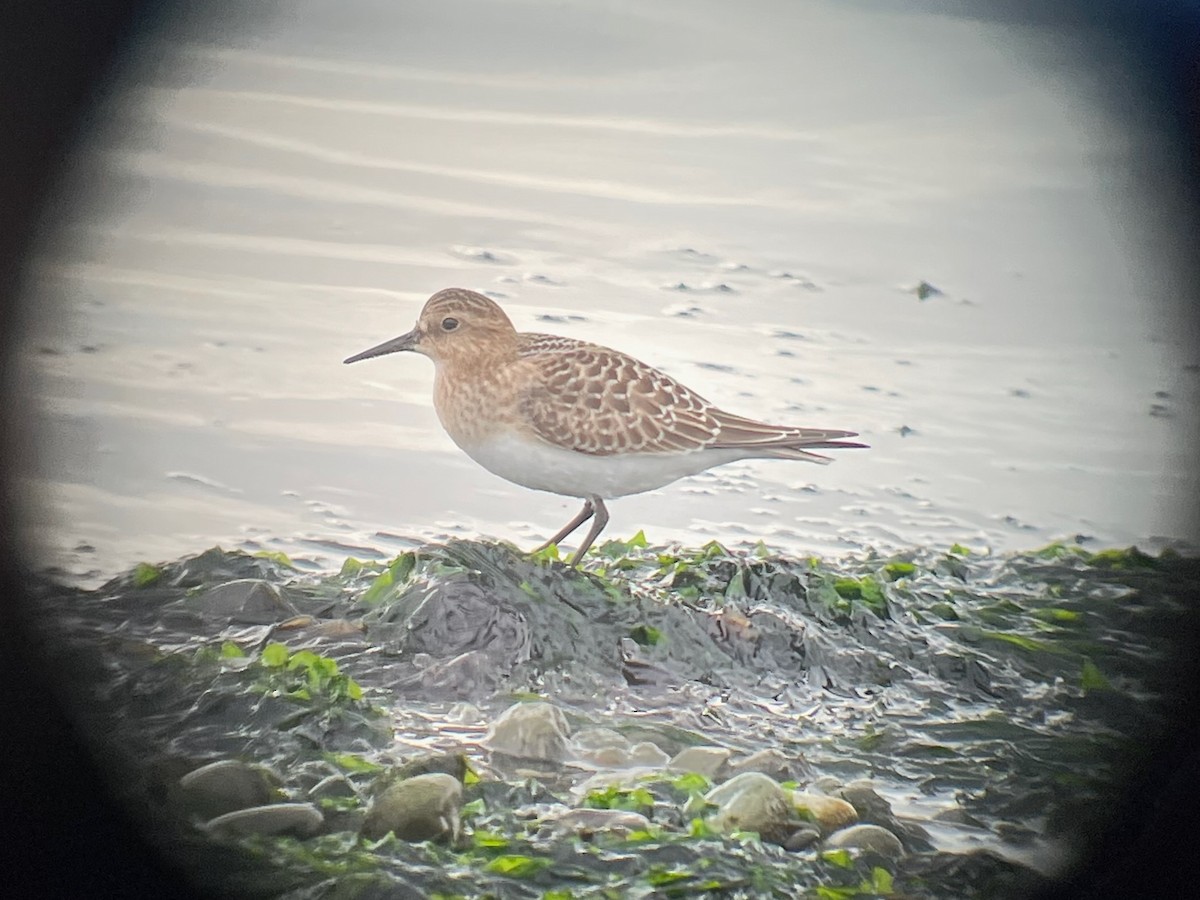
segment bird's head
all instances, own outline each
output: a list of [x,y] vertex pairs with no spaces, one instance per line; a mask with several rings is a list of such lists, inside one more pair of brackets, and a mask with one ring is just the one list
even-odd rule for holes
[[505,352],[516,347],[516,332],[509,318],[495,302],[480,293],[460,288],[448,288],[437,292],[428,299],[419,316],[416,326],[409,332],[347,358],[344,362],[351,363],[400,351],[414,351],[430,357],[436,364],[468,364],[498,352]]

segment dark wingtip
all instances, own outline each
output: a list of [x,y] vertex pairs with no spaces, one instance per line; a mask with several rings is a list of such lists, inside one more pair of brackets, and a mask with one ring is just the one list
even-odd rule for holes
[[814,444],[805,444],[801,445],[803,449],[869,449],[870,446],[863,443],[844,441],[830,441]]

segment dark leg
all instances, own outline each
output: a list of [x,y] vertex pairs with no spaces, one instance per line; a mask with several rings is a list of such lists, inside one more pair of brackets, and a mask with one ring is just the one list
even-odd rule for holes
[[578,564],[609,521],[609,514],[601,498],[593,497],[588,501],[595,515],[595,519],[584,540],[572,557],[570,565],[574,566]]
[[575,531],[585,522],[592,517],[595,511],[593,501],[589,499],[585,501],[583,508],[568,524],[554,536],[531,552],[536,554],[552,545],[557,544]]

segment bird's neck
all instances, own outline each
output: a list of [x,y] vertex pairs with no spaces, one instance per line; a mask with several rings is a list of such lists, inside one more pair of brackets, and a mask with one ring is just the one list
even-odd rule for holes
[[467,451],[483,442],[500,430],[515,412],[517,402],[515,379],[518,358],[515,352],[511,354],[483,354],[472,357],[461,357],[437,361],[434,389],[434,407],[444,428],[457,445]]

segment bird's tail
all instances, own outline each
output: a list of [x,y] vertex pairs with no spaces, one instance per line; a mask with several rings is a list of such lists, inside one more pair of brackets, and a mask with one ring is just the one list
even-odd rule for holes
[[752,451],[753,455],[768,458],[795,459],[824,464],[832,462],[832,458],[810,451],[817,450],[865,448],[869,445],[841,439],[858,436],[856,432],[840,430],[777,426],[723,412],[717,415],[720,431],[712,447],[722,449],[739,449]]

